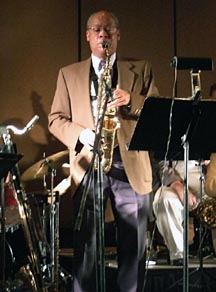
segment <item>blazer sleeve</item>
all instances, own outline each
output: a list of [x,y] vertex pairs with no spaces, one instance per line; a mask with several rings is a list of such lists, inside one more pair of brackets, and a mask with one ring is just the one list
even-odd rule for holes
[[52,134],[69,148],[75,149],[80,132],[85,128],[73,121],[71,109],[71,104],[66,80],[62,69],[59,72],[58,76],[56,89],[50,113],[49,112],[48,119],[49,123],[48,125],[49,129]]

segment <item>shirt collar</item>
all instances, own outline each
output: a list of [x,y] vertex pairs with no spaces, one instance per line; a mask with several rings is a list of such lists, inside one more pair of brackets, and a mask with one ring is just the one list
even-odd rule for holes
[[[93,68],[94,68],[96,75],[100,75],[103,71],[103,69],[99,71],[98,68],[99,64],[101,60],[102,59],[100,59],[94,55],[92,54],[91,56]],[[112,67],[116,59],[116,52],[114,53],[110,56],[110,63]]]

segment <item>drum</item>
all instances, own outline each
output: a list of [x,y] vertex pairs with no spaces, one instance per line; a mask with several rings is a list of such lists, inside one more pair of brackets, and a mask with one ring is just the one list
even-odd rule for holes
[[[12,248],[7,239],[5,242],[5,269],[4,273],[6,281],[9,277],[13,276],[12,275],[13,267],[13,265],[15,261],[13,254]],[[2,275],[3,274],[2,265],[0,265],[0,275]],[[0,234],[0,243],[2,239],[1,235]],[[2,254],[1,256],[3,256]]]
[[[18,229],[18,228],[21,223],[21,216],[20,218],[18,203],[15,196],[15,192],[12,186],[6,185],[5,188],[5,228],[7,233],[8,231],[12,232]],[[1,216],[1,208],[0,210],[0,218]],[[0,226],[0,233],[1,231],[1,224]]]
[[[16,230],[11,229],[10,228],[6,234],[5,249],[5,271],[4,271],[6,279],[11,278],[13,279],[15,275],[24,264],[25,266],[28,262],[28,248],[23,232],[21,225],[19,225]],[[0,265],[0,272],[2,275],[2,268]],[[2,239],[2,235],[0,233],[0,240]]]

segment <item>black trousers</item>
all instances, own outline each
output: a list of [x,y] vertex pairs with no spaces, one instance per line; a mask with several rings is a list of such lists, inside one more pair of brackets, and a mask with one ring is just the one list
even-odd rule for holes
[[[142,290],[145,267],[145,251],[146,239],[147,221],[149,205],[149,194],[141,195],[136,193],[131,187],[128,181],[125,173],[123,169],[118,169],[112,168],[109,174],[103,176],[103,192],[105,198],[110,197],[117,228],[118,273],[118,283],[119,291],[124,292],[141,292]],[[98,284],[98,280],[96,276],[96,265],[97,255],[96,251],[97,233],[95,221],[97,214],[97,204],[94,211],[94,196],[96,196],[97,184],[97,178],[95,174],[88,191],[88,195],[86,203],[81,227],[80,231],[74,231],[74,259],[73,278],[74,276],[73,286],[74,292],[93,292],[100,291]],[[83,192],[83,187],[80,187],[74,199],[74,214],[78,212],[80,202]],[[85,176],[82,186],[85,185],[86,178]]]

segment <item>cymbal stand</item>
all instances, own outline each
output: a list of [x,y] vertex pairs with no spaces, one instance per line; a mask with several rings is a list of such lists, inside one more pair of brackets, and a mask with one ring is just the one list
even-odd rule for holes
[[54,178],[56,175],[56,171],[55,169],[51,169],[51,196],[50,215],[50,258],[51,276],[51,282],[54,283],[55,277],[55,212],[54,195],[53,189],[54,187]]
[[[51,176],[50,197],[51,197],[50,206],[50,216],[49,220],[50,228],[50,262],[48,266],[49,266],[50,278],[50,285],[53,291],[57,292],[58,291],[59,281],[59,207],[60,197],[58,192],[54,192],[54,179],[56,175],[56,169],[52,168],[48,160],[45,159],[44,163],[48,165],[48,171],[50,172]],[[55,201],[54,199],[55,196]]]
[[[43,266],[44,270],[46,269],[47,265],[47,260],[48,256],[47,255],[49,247],[48,248],[47,237],[47,216],[46,209],[48,198],[48,192],[47,194],[47,201],[43,200],[42,210],[41,225],[43,235],[43,239],[41,242],[41,252],[43,260]],[[46,178],[46,174],[44,174],[43,177],[43,189],[44,191],[48,191],[47,188]],[[47,164],[46,155],[44,151],[43,156],[44,160],[45,159],[43,163],[41,164]]]
[[54,281],[55,285],[54,287],[54,291],[58,292],[59,282],[59,277],[60,273],[59,268],[60,270],[59,259],[59,213],[60,201],[60,197],[59,192],[56,192],[55,195],[55,225],[54,234],[55,232],[54,238],[55,244],[54,246],[55,250],[54,267]]

